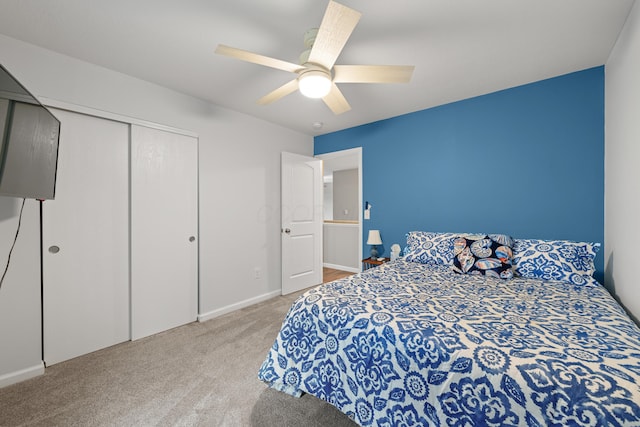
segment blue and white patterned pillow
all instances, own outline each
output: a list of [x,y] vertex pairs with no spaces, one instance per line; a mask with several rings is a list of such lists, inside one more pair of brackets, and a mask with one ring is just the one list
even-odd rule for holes
[[415,262],[426,264],[442,264],[447,265],[451,263],[453,259],[453,242],[459,234],[455,233],[412,231],[406,234],[407,240],[407,245],[404,250],[405,260]]
[[504,235],[492,234],[490,235],[476,236],[472,238],[468,237],[459,237],[454,240],[454,256],[452,266],[454,272],[462,274],[476,274],[505,279],[513,278],[512,261],[513,254],[512,250],[513,240],[510,236]]
[[434,265],[450,265],[453,260],[453,243],[455,239],[461,236],[477,236],[469,233],[432,232],[416,231],[412,231],[406,234],[407,240],[407,245],[404,249],[405,260],[420,263]]
[[516,239],[513,247],[514,253],[513,263],[515,267],[516,275],[529,278],[536,278],[548,280],[566,281],[575,284],[585,284],[584,276],[592,276],[595,271],[594,259],[600,248],[601,243],[576,242],[560,240]]

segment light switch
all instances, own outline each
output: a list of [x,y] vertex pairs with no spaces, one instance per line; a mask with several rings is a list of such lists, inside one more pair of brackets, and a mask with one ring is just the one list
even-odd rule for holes
[[364,218],[365,220],[369,220],[370,218],[370,210],[368,209],[367,208],[364,212]]

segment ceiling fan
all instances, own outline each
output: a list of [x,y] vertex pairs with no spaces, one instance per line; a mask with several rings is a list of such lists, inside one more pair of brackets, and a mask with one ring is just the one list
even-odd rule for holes
[[319,28],[306,31],[304,38],[304,43],[307,50],[300,55],[300,65],[276,59],[220,44],[216,49],[215,53],[257,64],[298,74],[297,77],[259,99],[257,104],[266,105],[298,90],[305,96],[313,98],[322,98],[326,105],[337,115],[352,109],[336,83],[406,83],[410,81],[415,66],[371,65],[334,65],[360,18],[361,13],[330,0]]

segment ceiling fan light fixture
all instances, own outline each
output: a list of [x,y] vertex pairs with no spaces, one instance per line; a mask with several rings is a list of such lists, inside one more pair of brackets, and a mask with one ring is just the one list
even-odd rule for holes
[[329,1],[319,28],[309,29],[304,35],[304,45],[306,49],[299,57],[299,64],[281,60],[220,44],[216,49],[216,53],[252,63],[296,74],[296,78],[291,80],[257,100],[257,104],[266,105],[278,100],[298,90],[307,98],[321,98],[328,108],[336,115],[349,111],[351,107],[336,83],[408,83],[414,70],[414,66],[372,65],[336,65],[335,63],[356,26],[361,16],[360,12],[342,5],[333,0]]
[[298,78],[299,90],[305,96],[311,98],[323,98],[331,91],[331,79],[327,72],[320,70],[308,70],[300,75]]

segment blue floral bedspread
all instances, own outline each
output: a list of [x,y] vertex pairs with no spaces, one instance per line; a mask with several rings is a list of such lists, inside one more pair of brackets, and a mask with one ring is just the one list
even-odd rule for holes
[[259,372],[259,378],[275,388],[295,396],[305,392],[329,402],[362,426],[516,426],[619,425],[640,426],[640,331],[603,287],[594,280],[582,285],[518,278],[507,280],[456,274],[447,266],[436,267],[400,260],[312,289],[298,298],[289,310],[277,338]]

